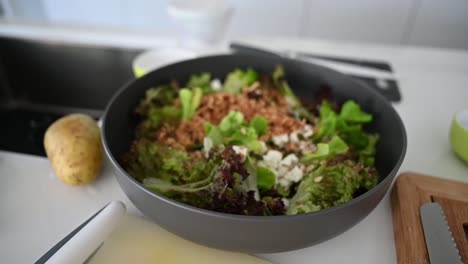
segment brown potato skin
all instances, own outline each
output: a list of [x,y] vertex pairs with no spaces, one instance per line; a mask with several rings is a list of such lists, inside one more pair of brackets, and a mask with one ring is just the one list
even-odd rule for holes
[[82,114],[70,114],[55,121],[47,130],[44,137],[44,144],[47,156],[56,175],[64,182],[71,185],[83,185],[91,182],[99,175],[101,168],[103,155],[100,130],[95,120],[89,116]]

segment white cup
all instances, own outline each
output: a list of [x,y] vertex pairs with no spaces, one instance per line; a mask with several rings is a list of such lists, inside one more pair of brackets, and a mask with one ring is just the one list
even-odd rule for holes
[[233,8],[224,1],[220,0],[199,0],[195,1],[187,0],[175,0],[170,2],[168,8],[168,12],[182,32],[182,45],[185,46],[195,48],[214,45],[221,40],[233,13]]

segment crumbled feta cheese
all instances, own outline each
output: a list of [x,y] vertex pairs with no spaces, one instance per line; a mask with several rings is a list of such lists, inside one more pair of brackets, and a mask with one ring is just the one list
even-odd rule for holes
[[270,150],[263,156],[263,160],[259,161],[258,164],[260,166],[264,166],[271,170],[275,175],[276,183],[282,186],[287,188],[294,182],[299,182],[302,178],[304,173],[300,166],[305,167],[299,163],[299,158],[294,154],[290,154],[283,158],[282,153],[276,150]]
[[273,136],[272,139],[273,143],[276,145],[281,147],[282,146],[289,141],[289,138],[287,134],[283,134],[281,135]]
[[209,153],[213,146],[213,142],[212,142],[211,138],[207,137],[205,137],[203,141],[203,151],[206,158],[207,158],[209,157]]
[[298,182],[302,179],[303,175],[303,171],[297,166],[296,166],[286,174],[284,178],[285,178],[293,182]]
[[288,187],[292,184],[291,183],[288,179],[284,178],[280,178],[278,181],[278,183],[282,186],[287,188]]
[[294,132],[292,132],[289,137],[290,141],[295,143],[296,142],[300,141],[299,140],[298,136],[298,132],[296,131]]
[[307,148],[308,144],[306,141],[300,141],[299,144],[299,148],[302,149],[302,150]]
[[288,173],[289,169],[289,168],[285,166],[281,166],[275,171],[277,172],[276,175],[280,177],[281,177],[287,173]]
[[311,125],[305,125],[302,130],[302,135],[306,138],[311,137],[314,133],[313,129]]
[[298,145],[299,149],[302,153],[303,154],[311,153],[316,152],[317,148],[315,144],[309,140],[310,141],[300,141]]
[[266,163],[267,167],[272,168],[277,168],[282,159],[282,154],[280,151],[274,150],[269,150],[263,157],[264,162]]
[[282,201],[285,207],[289,207],[290,201],[289,199],[285,198],[281,198]]
[[298,162],[298,157],[294,154],[290,154],[286,156],[280,163],[280,165],[289,167]]
[[241,156],[241,160],[242,162],[245,161],[246,158],[248,153],[248,149],[246,147],[242,146],[232,146],[233,149],[236,154]]
[[221,90],[222,86],[222,84],[220,80],[218,79],[213,79],[211,82],[211,86],[212,90],[217,91]]
[[323,176],[319,176],[314,178],[314,182],[317,183],[321,182],[323,178]]

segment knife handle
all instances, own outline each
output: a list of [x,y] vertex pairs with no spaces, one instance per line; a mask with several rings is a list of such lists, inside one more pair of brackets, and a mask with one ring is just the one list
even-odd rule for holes
[[45,264],[66,263],[70,264],[75,263],[83,263],[100,245],[109,235],[119,223],[126,211],[125,205],[119,201],[113,201],[101,209],[54,246],[39,259],[34,264]]

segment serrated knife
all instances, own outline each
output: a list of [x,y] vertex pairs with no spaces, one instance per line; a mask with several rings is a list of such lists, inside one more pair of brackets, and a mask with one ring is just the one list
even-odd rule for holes
[[455,264],[462,263],[462,260],[447,222],[442,207],[437,203],[425,203],[420,208],[420,215],[424,233],[428,253],[431,264]]

